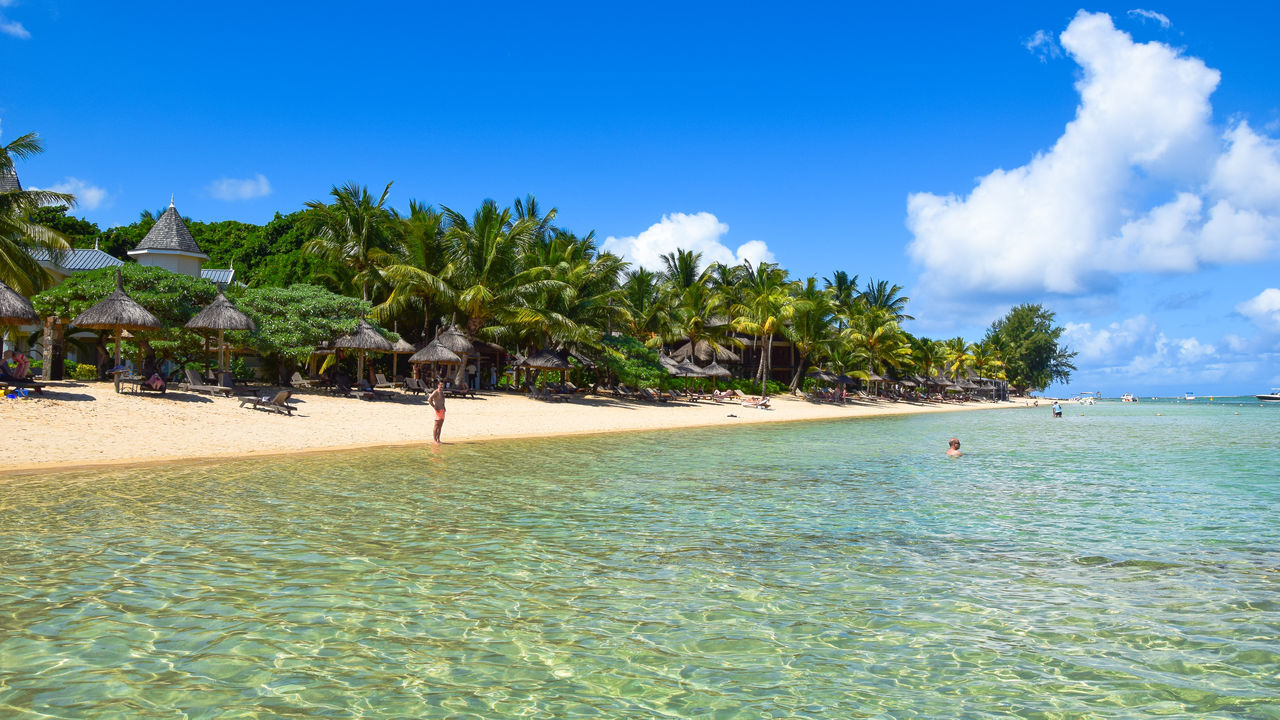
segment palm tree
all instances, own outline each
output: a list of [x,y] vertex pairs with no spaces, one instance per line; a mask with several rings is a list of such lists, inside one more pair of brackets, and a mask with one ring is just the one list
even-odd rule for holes
[[446,300],[450,295],[450,288],[439,276],[447,263],[445,242],[446,228],[444,215],[429,206],[411,199],[409,216],[397,218],[401,224],[400,252],[381,268],[381,274],[390,283],[391,291],[385,301],[373,309],[373,317],[386,326],[391,318],[400,316],[411,310],[421,312],[423,317],[423,338],[432,338],[432,323],[447,309]]
[[773,337],[790,317],[794,307],[791,301],[790,288],[786,271],[773,263],[763,262],[753,267],[749,261],[743,262],[742,300],[732,308],[734,315],[733,325],[736,330],[757,336],[761,341],[761,356],[756,378],[761,382],[761,396],[767,394],[767,382],[771,368],[771,357]]
[[878,308],[891,312],[896,322],[900,323],[905,320],[913,320],[914,317],[905,313],[905,309],[910,299],[899,294],[903,287],[895,284],[891,285],[888,281],[879,281],[869,280],[861,295],[863,303],[870,308]]
[[673,296],[663,291],[658,275],[644,268],[637,268],[623,273],[622,296],[630,315],[629,331],[631,335],[643,341],[672,336],[675,334],[671,321],[673,314],[671,300]]
[[898,368],[911,358],[911,347],[906,333],[902,331],[893,315],[882,308],[869,308],[866,312],[860,313],[853,318],[853,322],[843,333],[851,349],[865,359],[866,374],[877,373],[889,367]]
[[675,291],[679,293],[700,282],[700,275],[698,269],[702,258],[702,253],[678,249],[673,253],[669,253],[661,256],[664,268],[661,272],[662,278],[673,287]]
[[919,373],[926,379],[933,377],[946,361],[945,347],[941,342],[923,338],[911,338],[912,360]]
[[491,200],[486,200],[470,219],[448,207],[442,208],[448,226],[446,249],[447,264],[439,276],[450,289],[448,299],[454,308],[467,319],[467,333],[474,337],[483,327],[488,337],[499,337],[510,329],[503,325],[515,320],[517,311],[530,298],[540,292],[558,287],[561,283],[551,278],[548,267],[538,265],[525,267],[523,251],[528,247],[536,224],[531,218],[513,219],[511,209],[501,209]]
[[712,290],[706,283],[696,282],[677,294],[671,295],[677,301],[670,314],[667,336],[662,339],[673,343],[686,340],[694,350],[703,342],[713,351],[718,352],[728,348],[736,342],[731,336],[731,326],[724,320],[729,309],[724,303],[724,296]]
[[954,380],[961,380],[973,363],[973,356],[970,351],[970,347],[961,336],[943,341],[944,352],[949,373]]
[[810,276],[797,290],[792,300],[793,305],[792,322],[784,327],[784,332],[801,358],[790,383],[790,388],[794,393],[808,367],[809,361],[820,353],[823,347],[832,337],[832,323],[835,312],[835,306],[830,293],[817,287],[817,279]]
[[[33,256],[33,252],[42,252],[55,261],[70,245],[61,233],[31,220],[31,216],[41,206],[58,204],[73,207],[76,201],[73,195],[43,190],[24,190],[20,188],[0,193],[0,279],[21,294],[29,296],[47,288],[52,278]],[[43,146],[37,133],[28,133],[0,147],[0,176],[15,176],[14,159],[26,159],[42,152]]]
[[352,182],[340,187],[331,188],[332,204],[309,200],[305,206],[311,211],[303,217],[303,227],[314,236],[305,246],[306,250],[325,257],[332,262],[346,265],[354,271],[354,279],[360,286],[362,300],[369,301],[371,285],[381,282],[378,266],[390,263],[398,249],[399,224],[385,206],[392,183],[388,183],[375,203],[365,186]]
[[860,295],[858,289],[858,275],[849,276],[847,272],[841,270],[833,271],[832,278],[823,278],[824,288],[829,294],[836,313],[838,313],[838,329],[843,330],[847,325],[848,320],[854,313],[860,301]]

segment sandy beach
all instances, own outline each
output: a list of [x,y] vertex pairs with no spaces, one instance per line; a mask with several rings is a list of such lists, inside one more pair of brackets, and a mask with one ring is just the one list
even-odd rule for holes
[[[0,452],[0,471],[6,476],[99,466],[264,456],[274,454],[429,443],[434,415],[423,397],[396,392],[388,399],[370,401],[342,398],[306,389],[295,391],[296,411],[292,417],[241,407],[238,400],[173,390],[164,395],[116,394],[109,383],[52,383],[42,396],[0,402],[0,417],[10,432]],[[762,410],[727,402],[641,402],[594,395],[576,395],[568,402],[550,403],[520,395],[493,392],[470,399],[450,399],[443,438],[447,444],[507,438],[549,436],[827,419],[1024,406],[1022,402],[948,404],[875,401],[850,402],[844,406],[789,397],[771,397],[772,409]]]

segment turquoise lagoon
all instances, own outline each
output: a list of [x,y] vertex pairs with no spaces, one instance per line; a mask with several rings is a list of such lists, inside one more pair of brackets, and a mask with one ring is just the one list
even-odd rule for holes
[[[465,445],[20,478],[0,484],[0,718],[583,717],[629,718],[1280,717],[1280,408],[1218,402],[1067,405],[1064,420],[1051,420],[1048,408]],[[952,434],[964,441],[965,458],[942,454]]]

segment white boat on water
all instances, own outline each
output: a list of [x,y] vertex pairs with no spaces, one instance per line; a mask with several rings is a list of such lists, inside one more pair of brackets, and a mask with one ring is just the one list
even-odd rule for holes
[[1273,388],[1269,394],[1261,394],[1254,396],[1259,400],[1265,402],[1280,402],[1280,388]]
[[1096,399],[1100,397],[1100,393],[1094,393],[1082,392],[1072,398],[1072,400],[1082,405],[1096,405]]
[[1183,399],[1188,401],[1192,401],[1197,399],[1196,395],[1191,392],[1186,392]]
[[1138,402],[1138,398],[1131,393],[1125,393],[1121,398],[1121,402],[1130,402],[1134,403]]

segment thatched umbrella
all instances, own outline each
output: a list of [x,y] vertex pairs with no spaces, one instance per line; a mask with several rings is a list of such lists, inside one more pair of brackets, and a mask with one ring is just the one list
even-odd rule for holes
[[[393,356],[393,372],[392,376],[393,382],[397,375],[398,356],[401,354],[408,354],[412,355],[416,352],[415,348],[402,337],[393,344],[391,352]],[[398,335],[398,323],[394,328]]]
[[523,366],[534,369],[556,370],[567,371],[571,367],[568,362],[555,353],[547,349],[542,349],[532,354],[523,361]]
[[121,271],[117,267],[116,274],[116,289],[103,300],[81,313],[70,324],[87,329],[108,329],[115,330],[115,366],[119,367],[121,362],[120,351],[121,337],[123,330],[151,330],[161,328],[161,323],[157,318],[123,292]]
[[473,343],[454,325],[441,332],[435,339],[445,347],[458,355],[463,361],[458,364],[458,368],[453,382],[460,383],[465,369],[465,359],[475,351]]
[[679,362],[692,357],[704,362],[711,360],[718,361],[737,362],[741,357],[725,346],[713,346],[708,340],[701,339],[695,344],[688,342],[671,353],[671,357]]
[[31,302],[4,283],[0,281],[0,325],[20,325],[39,322],[39,318]]
[[333,343],[333,347],[359,350],[357,377],[363,376],[365,354],[369,351],[390,352],[393,346],[370,324],[362,318],[353,333],[337,338]]
[[229,330],[237,330],[256,331],[256,325],[252,319],[239,310],[219,291],[214,301],[204,308],[185,324],[187,328],[197,330],[218,330],[219,371],[226,371],[224,347],[224,331]]
[[446,347],[437,339],[430,342],[420,350],[410,357],[409,362],[413,364],[432,364],[434,373],[434,366],[439,364],[450,365],[463,363],[463,358]]

